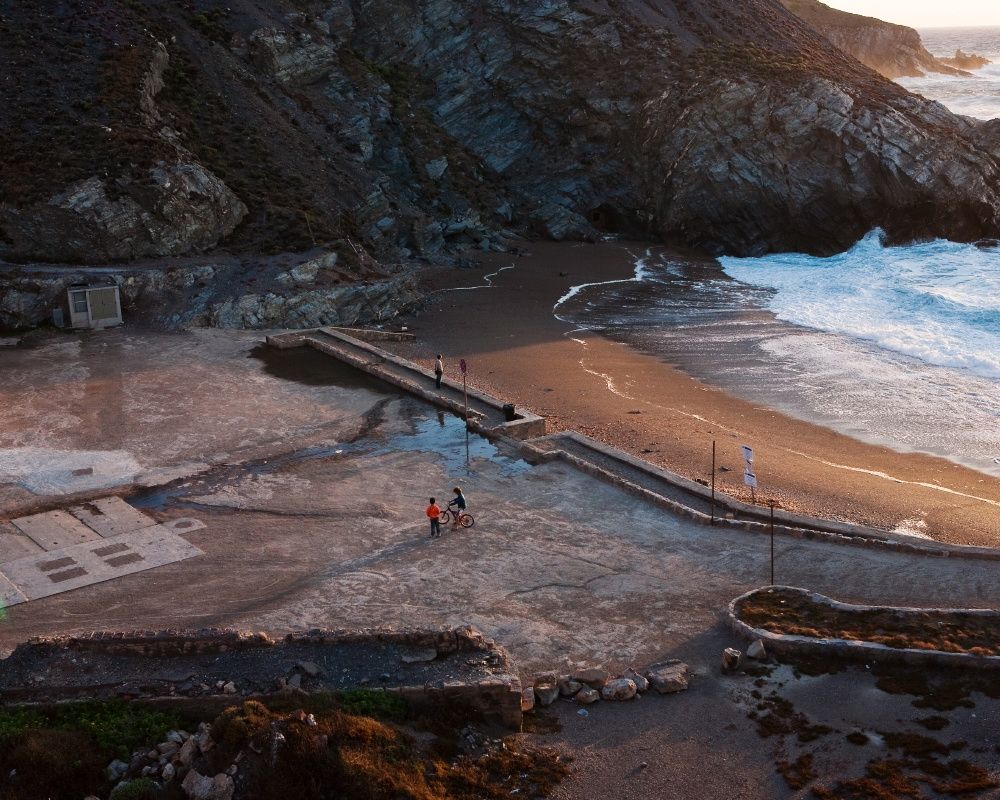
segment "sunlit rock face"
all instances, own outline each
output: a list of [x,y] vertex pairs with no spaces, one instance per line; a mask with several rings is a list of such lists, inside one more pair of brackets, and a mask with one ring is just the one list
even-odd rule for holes
[[784,249],[827,252],[844,247],[877,225],[897,239],[940,235],[969,240],[998,234],[998,140],[991,130],[910,95],[843,52],[775,0],[578,0],[454,2],[370,0],[300,3],[296,12],[272,0],[254,0],[199,13],[176,5],[101,1],[86,14],[70,2],[48,16],[24,3],[5,16],[3,50],[24,81],[0,85],[6,116],[0,153],[0,257],[94,262],[225,249],[235,253],[281,253],[330,243],[346,261],[449,260],[466,249],[503,250],[513,234],[591,240],[607,229],[741,255]]

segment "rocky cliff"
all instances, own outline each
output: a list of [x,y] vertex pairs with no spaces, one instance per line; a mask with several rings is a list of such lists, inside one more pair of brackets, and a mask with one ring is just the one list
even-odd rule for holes
[[918,77],[929,73],[964,74],[959,65],[939,60],[924,47],[918,32],[913,28],[834,9],[816,0],[781,0],[786,7],[838,47],[889,79],[904,77]]
[[828,252],[845,247],[877,225],[896,238],[938,235],[969,239],[1000,234],[1000,142],[985,129],[904,91],[849,57],[774,0],[580,0],[452,2],[448,0],[155,0],[72,0],[52,6],[0,0],[0,53],[6,73],[22,78],[0,84],[0,258],[93,263],[224,249],[239,256],[327,247],[352,269],[370,257],[384,263],[414,259],[441,260],[466,248],[503,249],[514,232],[558,238],[594,238],[602,227],[740,255],[787,249]]

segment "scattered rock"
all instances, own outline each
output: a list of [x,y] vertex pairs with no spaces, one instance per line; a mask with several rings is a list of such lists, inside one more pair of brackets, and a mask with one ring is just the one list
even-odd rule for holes
[[765,646],[763,640],[757,639],[748,646],[746,653],[748,658],[756,660],[765,660],[767,657]]
[[163,780],[167,782],[172,781],[176,773],[176,769],[172,763],[167,763],[164,767],[162,771],[162,776]]
[[687,675],[688,665],[678,660],[674,659],[649,666],[646,673],[650,686],[661,694],[678,692],[688,689],[688,680]]
[[293,689],[297,689],[301,688],[302,679],[302,675],[299,673],[295,673],[289,678],[287,682],[287,686]]
[[575,700],[580,703],[586,705],[592,704],[600,699],[600,694],[597,690],[585,685],[575,696]]
[[178,743],[171,741],[167,741],[156,746],[159,753],[159,757],[163,757],[172,758],[180,749]]
[[573,677],[577,681],[593,688],[600,689],[608,682],[609,676],[605,670],[598,668],[591,668],[576,672]]
[[725,648],[722,654],[721,663],[721,667],[724,672],[729,672],[735,670],[739,667],[742,660],[742,653],[738,649],[732,648]]
[[624,674],[623,677],[631,680],[635,683],[637,691],[641,693],[646,692],[649,688],[649,681],[633,669],[629,668]]
[[231,776],[224,773],[217,774],[213,779],[203,775],[192,769],[183,780],[182,787],[190,800],[232,800],[235,787]]
[[521,710],[526,713],[532,711],[535,705],[535,692],[534,687],[524,687],[522,691],[521,700]]
[[166,734],[166,741],[170,742],[174,742],[181,746],[185,742],[188,737],[187,733],[182,731],[172,730]]
[[550,683],[535,684],[534,691],[540,706],[549,706],[559,697],[560,693],[558,685]]
[[178,752],[177,757],[179,763],[183,766],[190,766],[194,758],[197,754],[198,748],[198,739],[194,736],[190,736],[184,743]]
[[129,769],[129,765],[123,761],[119,760],[113,760],[106,768],[106,774],[108,778],[112,783],[116,783],[123,778]]
[[222,687],[223,693],[228,694],[236,694],[237,690],[236,684],[232,681],[227,681]]
[[582,688],[583,684],[574,679],[566,679],[559,682],[559,692],[562,697],[571,697],[577,694]]
[[401,659],[404,664],[408,664],[429,662],[435,660],[438,656],[436,648],[430,647],[428,648],[421,648],[404,651],[401,655]]
[[322,674],[321,668],[313,662],[303,661],[299,661],[296,666],[300,670],[308,677],[315,678]]
[[619,701],[629,700],[636,696],[637,690],[636,684],[631,679],[625,678],[619,678],[609,681],[601,690],[601,696],[604,700]]

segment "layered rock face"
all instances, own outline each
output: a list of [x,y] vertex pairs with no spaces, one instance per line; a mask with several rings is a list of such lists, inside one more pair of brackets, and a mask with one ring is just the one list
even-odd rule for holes
[[236,253],[276,253],[329,243],[345,261],[373,254],[378,260],[445,259],[465,248],[504,249],[512,232],[580,240],[610,229],[739,255],[789,249],[831,253],[881,224],[895,238],[939,235],[970,239],[1000,234],[1000,144],[988,130],[894,86],[838,49],[774,0],[581,0],[452,2],[448,0],[243,0],[198,2],[197,6],[83,0],[58,5],[54,16],[19,3],[4,6],[1,51],[26,80],[0,86],[9,116],[2,120],[0,256],[93,262],[196,251],[221,245]]
[[816,0],[782,0],[784,5],[813,28],[824,35],[836,46],[889,79],[923,76],[927,73],[963,74],[961,65],[939,60],[926,50],[917,31],[912,28],[834,9]]

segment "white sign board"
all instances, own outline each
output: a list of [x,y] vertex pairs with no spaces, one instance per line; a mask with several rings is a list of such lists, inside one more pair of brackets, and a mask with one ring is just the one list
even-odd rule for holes
[[753,488],[757,488],[757,476],[750,470],[748,469],[744,471],[744,482],[746,486]]
[[754,453],[752,448],[743,444],[741,447],[743,455],[745,461],[748,465],[752,465],[754,460]]

